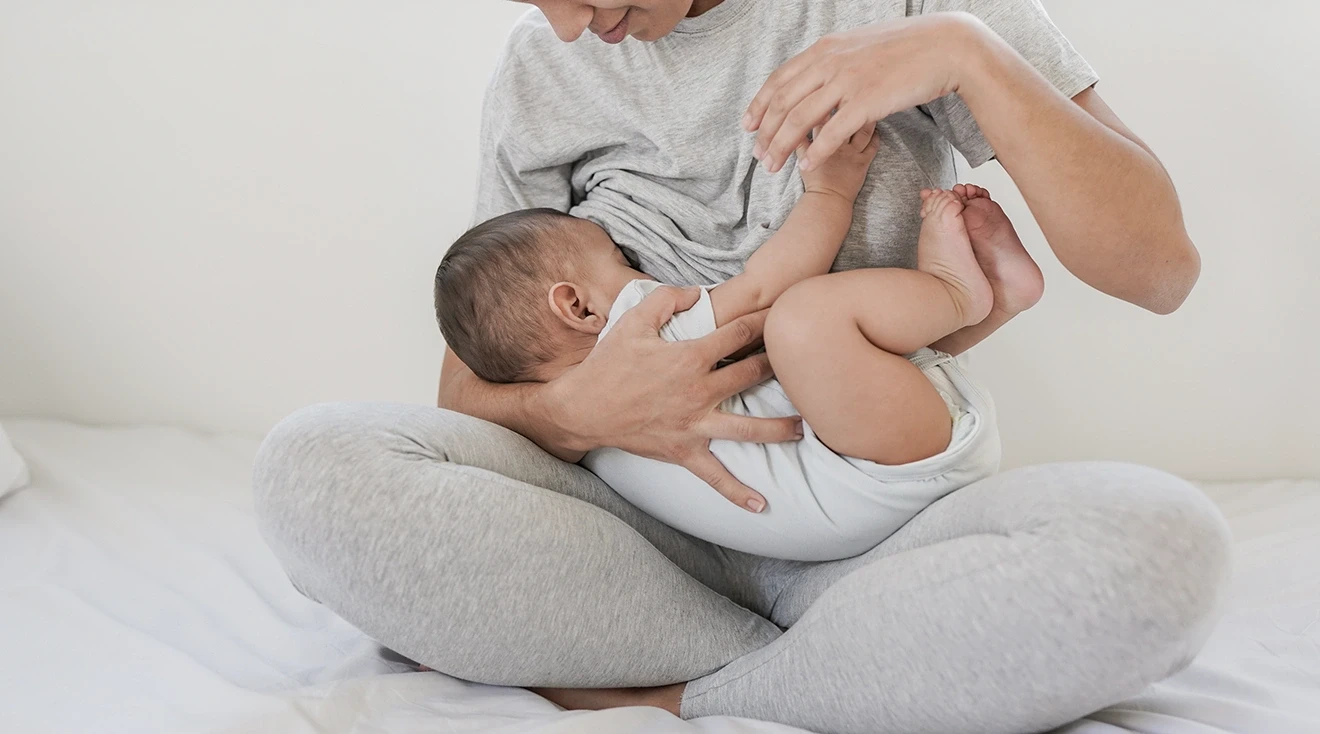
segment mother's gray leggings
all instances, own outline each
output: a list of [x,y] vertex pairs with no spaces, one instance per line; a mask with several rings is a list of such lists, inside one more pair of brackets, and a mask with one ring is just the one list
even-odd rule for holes
[[877,548],[854,559],[823,563],[788,562],[748,556],[689,538],[637,511],[582,468],[557,461],[512,431],[434,407],[336,403],[300,410],[276,427],[260,450],[255,472],[256,506],[262,530],[296,586],[390,648],[455,677],[491,684],[558,687],[648,686],[688,681],[683,716],[734,715],[787,723],[822,732],[1017,734],[1049,729],[1125,698],[1186,665],[1209,633],[1227,574],[1230,550],[1226,525],[1212,504],[1189,484],[1155,470],[1119,464],[1060,464],[1008,472],[956,492],[925,511]]

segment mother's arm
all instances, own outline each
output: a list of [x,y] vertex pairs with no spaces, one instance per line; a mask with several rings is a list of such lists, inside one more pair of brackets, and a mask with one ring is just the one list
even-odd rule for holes
[[1101,291],[1157,313],[1171,313],[1181,305],[1199,277],[1200,259],[1185,229],[1174,184],[1153,152],[1119,119],[1092,88],[1069,100],[1002,38],[969,13],[940,13],[864,28],[824,39],[776,71],[749,107],[745,126],[758,132],[758,149],[766,166],[777,171],[810,129],[838,109],[809,149],[804,167],[830,156],[854,132],[869,122],[956,92],[962,98],[1000,162],[1017,184],[1060,262],[1078,278]]

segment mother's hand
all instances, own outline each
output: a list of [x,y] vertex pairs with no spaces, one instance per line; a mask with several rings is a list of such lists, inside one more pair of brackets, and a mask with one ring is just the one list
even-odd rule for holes
[[753,99],[742,122],[745,129],[758,132],[754,155],[772,172],[778,171],[814,128],[823,126],[798,163],[805,171],[827,159],[857,131],[898,111],[925,104],[958,91],[960,71],[969,60],[968,53],[990,29],[968,13],[935,13],[871,26],[826,36],[776,70]]
[[581,364],[550,384],[562,412],[557,421],[573,433],[574,442],[585,449],[607,446],[685,467],[731,501],[756,513],[765,508],[764,497],[739,482],[711,453],[708,442],[715,439],[768,443],[801,439],[801,423],[799,418],[768,419],[729,415],[716,409],[725,399],[768,379],[773,374],[766,354],[758,354],[715,370],[716,363],[761,339],[766,313],[752,314],[726,324],[704,338],[681,342],[666,342],[657,333],[675,312],[692,307],[699,297],[699,290],[661,287],[625,314]]

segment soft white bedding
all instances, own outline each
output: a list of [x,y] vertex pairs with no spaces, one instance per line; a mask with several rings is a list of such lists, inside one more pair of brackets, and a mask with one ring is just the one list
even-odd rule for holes
[[0,425],[0,498],[5,495],[26,485],[29,479],[27,468],[21,456],[14,450],[2,425]]
[[[684,723],[653,708],[585,714],[567,713],[525,691],[468,684],[437,674],[412,672],[329,612],[305,600],[290,587],[256,532],[247,481],[256,443],[156,428],[92,429],[59,422],[6,421],[13,442],[28,461],[33,485],[0,501],[0,732],[348,732],[546,734],[577,732],[686,732],[692,734],[786,734],[800,730],[748,720],[717,718]],[[1320,482],[1213,485],[1209,490],[1233,522],[1238,544],[1237,576],[1230,613],[1194,667],[1140,697],[1064,729],[1069,734],[1320,734]]]

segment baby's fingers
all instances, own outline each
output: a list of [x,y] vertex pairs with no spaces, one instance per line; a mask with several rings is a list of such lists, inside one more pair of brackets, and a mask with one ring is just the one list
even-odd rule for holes
[[869,123],[853,134],[848,143],[848,149],[854,152],[864,152],[869,148],[878,148],[878,137],[875,133],[876,129],[875,123]]

